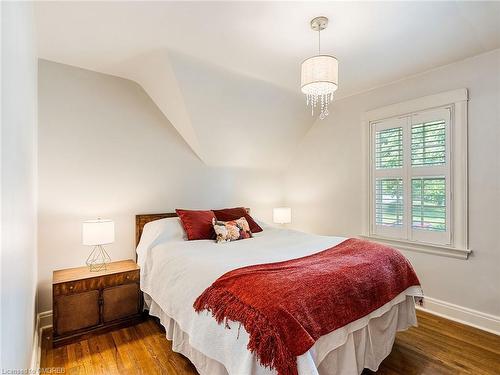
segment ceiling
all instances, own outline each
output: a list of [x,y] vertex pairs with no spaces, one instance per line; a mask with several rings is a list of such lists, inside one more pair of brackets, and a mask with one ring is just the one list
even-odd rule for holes
[[[324,15],[330,18],[330,25],[322,34],[322,51],[338,57],[340,84],[335,98],[344,97],[442,65],[500,47],[500,2],[123,2],[108,2],[37,2],[36,7],[38,54],[42,58],[137,80],[141,56],[150,56],[158,51],[167,51],[177,62],[171,62],[177,96],[181,95],[184,102],[183,115],[169,114],[180,121],[170,120],[200,157],[207,162],[210,144],[202,145],[208,124],[217,124],[219,131],[225,122],[232,127],[246,114],[243,107],[226,114],[232,121],[223,121],[220,112],[198,112],[203,102],[191,78],[194,69],[203,72],[204,76],[226,81],[221,87],[231,90],[237,85],[248,86],[246,97],[266,91],[264,98],[284,96],[280,109],[262,105],[266,113],[255,116],[250,123],[263,122],[266,129],[285,117],[289,126],[277,126],[276,141],[268,140],[269,145],[279,152],[289,152],[312,123],[312,118],[303,116],[307,109],[290,95],[300,98],[300,61],[317,52],[317,33],[312,32],[308,23],[313,16]],[[292,129],[293,136],[282,139],[287,129]],[[252,101],[256,112],[259,107],[258,98]],[[254,126],[243,121],[242,127]],[[182,68],[180,60],[189,62]],[[220,91],[215,94],[224,96]]]
[[36,13],[40,57],[100,71],[111,72],[126,59],[153,49],[166,48],[199,58],[208,62],[295,90],[299,87],[299,70],[301,61],[316,52],[316,34],[311,31],[307,22],[316,15],[327,15],[330,19],[330,26],[322,33],[323,51],[335,55],[340,61],[340,95],[347,95],[435,67],[500,47],[500,3],[454,2],[174,2],[38,2]]

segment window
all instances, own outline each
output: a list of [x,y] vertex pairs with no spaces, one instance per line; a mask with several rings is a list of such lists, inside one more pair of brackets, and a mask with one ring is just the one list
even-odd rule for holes
[[397,104],[367,112],[366,117],[370,135],[369,180],[369,217],[367,228],[367,236],[389,242],[405,244],[407,249],[434,253],[444,253],[461,258],[466,258],[470,252],[467,248],[467,121],[467,90],[462,89]]
[[374,208],[373,233],[389,237],[450,245],[450,227],[448,211],[451,186],[448,180],[450,164],[447,143],[451,115],[450,108],[442,108],[380,121],[372,123],[374,162],[373,171]]

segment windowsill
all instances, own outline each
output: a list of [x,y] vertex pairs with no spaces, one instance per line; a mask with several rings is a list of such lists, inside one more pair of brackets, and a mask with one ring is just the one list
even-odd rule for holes
[[463,249],[440,245],[429,244],[420,242],[396,239],[373,235],[360,235],[360,237],[377,242],[389,245],[397,248],[403,250],[425,253],[466,260],[473,251],[469,249]]

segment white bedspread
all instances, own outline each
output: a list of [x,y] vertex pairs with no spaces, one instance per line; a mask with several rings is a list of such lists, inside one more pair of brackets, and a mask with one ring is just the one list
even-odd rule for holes
[[[154,301],[151,302],[164,324],[173,324],[193,352],[216,361],[230,374],[268,374],[273,372],[260,366],[253,355],[247,350],[248,334],[243,328],[238,329],[239,323],[230,322],[230,330],[219,324],[207,313],[197,314],[192,307],[196,298],[221,275],[233,269],[249,265],[281,261],[300,257],[318,252],[341,243],[346,238],[310,235],[300,232],[266,227],[264,231],[256,234],[252,239],[220,244],[207,240],[198,241],[168,240],[161,241],[154,239],[142,240],[137,249],[139,266],[141,266],[141,289]],[[352,323],[320,338],[312,348],[297,359],[298,368],[301,375],[317,375],[321,362],[332,350],[345,344],[349,339],[353,340],[352,332],[367,326],[370,319],[377,317],[392,310],[394,317],[390,335],[387,336],[388,341],[380,351],[385,353],[378,355],[372,362],[380,361],[389,353],[396,330],[405,329],[416,322],[413,304],[408,302],[407,295],[420,295],[420,288],[410,288],[399,296],[370,315]],[[404,305],[404,319],[398,323],[397,318],[402,308],[393,309],[399,305]],[[201,368],[199,359],[191,358],[200,372],[207,373]],[[357,368],[353,373],[360,373]],[[369,365],[377,367],[378,363]]]

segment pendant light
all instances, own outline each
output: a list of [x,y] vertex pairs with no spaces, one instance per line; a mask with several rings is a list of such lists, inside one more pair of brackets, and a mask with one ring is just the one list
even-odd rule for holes
[[306,96],[306,104],[311,106],[312,115],[314,115],[314,109],[318,106],[320,111],[319,118],[323,119],[329,114],[328,109],[328,105],[333,99],[333,95],[338,87],[338,61],[335,57],[321,53],[321,31],[327,28],[328,22],[328,18],[322,16],[312,19],[310,23],[311,29],[318,32],[318,54],[303,61],[301,68],[301,90]]

